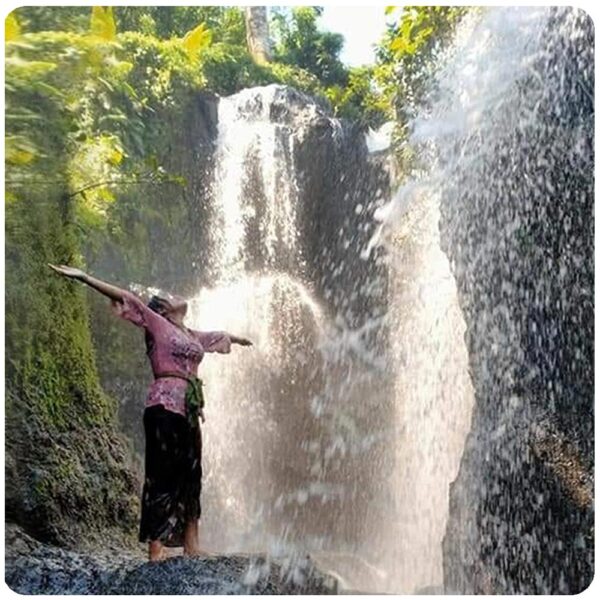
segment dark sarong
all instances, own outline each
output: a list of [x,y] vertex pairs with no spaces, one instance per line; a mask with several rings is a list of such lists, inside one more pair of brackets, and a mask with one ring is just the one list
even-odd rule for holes
[[144,426],[146,438],[145,469],[145,480],[142,499],[142,511],[139,540],[143,542],[159,540],[167,546],[182,546],[186,524],[201,516],[200,498],[202,469],[201,470],[201,436],[200,427],[191,427],[190,422],[183,416],[167,410],[162,405],[145,408],[144,417]]

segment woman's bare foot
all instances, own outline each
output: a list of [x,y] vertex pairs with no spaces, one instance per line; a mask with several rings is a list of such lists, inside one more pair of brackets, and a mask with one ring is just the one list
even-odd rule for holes
[[152,562],[156,562],[164,560],[166,557],[163,544],[159,541],[150,541],[149,544],[149,560]]

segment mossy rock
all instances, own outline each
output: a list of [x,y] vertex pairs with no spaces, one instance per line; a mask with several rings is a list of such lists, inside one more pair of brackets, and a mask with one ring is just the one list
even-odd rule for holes
[[102,540],[108,530],[119,530],[124,540],[134,544],[138,518],[140,482],[135,474],[136,470],[130,459],[131,449],[126,439],[113,428],[103,426],[87,427],[77,426],[70,430],[48,430],[39,419],[31,417],[25,422],[21,419],[11,419],[7,424],[6,497],[7,519],[18,523],[36,538],[53,543],[70,547],[80,546]]

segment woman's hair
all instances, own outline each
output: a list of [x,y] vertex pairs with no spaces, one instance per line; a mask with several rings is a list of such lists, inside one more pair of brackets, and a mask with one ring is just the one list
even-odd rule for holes
[[163,297],[157,295],[153,295],[147,305],[150,309],[159,314],[163,316],[170,310],[171,306],[171,302],[167,299]]

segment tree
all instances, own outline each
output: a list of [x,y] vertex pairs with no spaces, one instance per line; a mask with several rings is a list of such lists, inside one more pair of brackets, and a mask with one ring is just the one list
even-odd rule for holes
[[269,34],[267,7],[245,7],[246,36],[248,51],[257,63],[262,64],[269,62],[271,59],[271,46]]
[[88,31],[90,20],[90,7],[78,7],[24,6],[17,9],[19,21],[23,29],[28,32],[51,31],[57,30],[84,33]]
[[273,29],[276,40],[274,52],[274,57],[277,61],[302,68],[317,76],[321,82],[327,85],[346,85],[348,78],[348,72],[339,57],[344,41],[342,34],[319,31],[317,24],[317,20],[323,9],[315,7],[296,7],[290,12],[278,11],[274,13],[273,22]]
[[208,6],[119,6],[114,8],[119,31],[137,31],[163,39],[182,37],[201,23],[212,32],[213,41],[239,45],[245,44],[245,28],[243,12],[238,7]]

